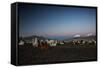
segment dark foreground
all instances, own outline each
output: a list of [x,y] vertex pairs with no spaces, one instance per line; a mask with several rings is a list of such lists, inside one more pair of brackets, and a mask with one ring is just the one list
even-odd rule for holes
[[18,56],[18,64],[21,65],[37,64],[48,63],[54,63],[63,62],[67,62],[82,61],[93,61],[97,59],[97,49],[95,45],[91,45],[87,46],[89,45],[85,46],[84,45],[82,46],[69,46],[65,45],[67,46],[62,46],[50,47],[50,48],[46,50],[44,49],[34,48],[34,47],[30,45],[26,46],[28,45],[24,46],[19,46],[18,53],[19,53]]

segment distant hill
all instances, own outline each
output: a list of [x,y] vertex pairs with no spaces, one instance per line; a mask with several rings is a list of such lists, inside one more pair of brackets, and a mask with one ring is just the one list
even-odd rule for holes
[[87,36],[83,37],[76,37],[72,39],[88,39],[86,40],[95,39],[96,41],[96,36]]
[[36,38],[44,40],[47,39],[45,37],[41,36],[32,35],[32,36],[23,37],[24,40],[33,40],[31,39]]
[[[63,39],[66,41],[79,40],[89,40],[93,39],[96,40],[96,36],[86,36],[82,37],[72,37],[68,39]],[[23,37],[22,38],[20,36],[19,40],[21,38],[21,39],[26,40],[32,40],[34,38],[38,38],[40,40],[50,39],[51,38],[47,38],[42,36],[31,35],[33,36]],[[56,38],[56,40],[57,40],[57,39]]]
[[89,40],[93,39],[96,40],[96,36],[87,36],[83,37],[74,37],[69,39],[65,39],[68,41],[75,40]]

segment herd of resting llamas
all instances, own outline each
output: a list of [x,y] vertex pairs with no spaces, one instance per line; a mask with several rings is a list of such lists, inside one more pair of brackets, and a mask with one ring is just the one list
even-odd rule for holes
[[[81,45],[87,43],[85,42],[92,44],[90,43],[95,44],[96,44],[96,41],[94,39],[87,41],[89,42],[82,40],[75,40],[68,42],[61,41],[55,40],[44,40],[46,41],[42,40],[38,40],[38,38],[34,38],[33,40],[32,38],[31,44],[35,47],[37,47],[41,49],[48,49],[50,47],[57,46],[58,44],[63,45],[69,43],[71,43],[73,45]],[[20,45],[24,45],[25,43],[24,41],[20,41],[19,44]],[[29,42],[25,42],[27,43],[29,43]]]

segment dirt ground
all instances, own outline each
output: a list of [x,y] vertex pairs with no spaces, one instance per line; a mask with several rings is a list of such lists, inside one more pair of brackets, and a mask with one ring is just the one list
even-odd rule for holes
[[27,45],[23,46],[18,46],[18,64],[21,65],[37,64],[48,63],[53,63],[57,62],[55,63],[59,62],[57,63],[62,62],[67,62],[82,61],[88,61],[97,60],[97,49],[95,45],[91,45],[83,46],[85,45],[79,46],[67,46],[69,45],[59,46],[51,47],[46,50],[43,50],[42,48],[42,50],[38,48],[34,48],[34,47],[30,45]]

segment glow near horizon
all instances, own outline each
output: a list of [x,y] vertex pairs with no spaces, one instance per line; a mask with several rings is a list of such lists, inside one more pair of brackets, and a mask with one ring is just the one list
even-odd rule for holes
[[91,33],[95,34],[96,28],[96,9],[94,8],[87,8],[71,7],[65,7],[49,6],[43,6],[35,5],[31,6],[27,5],[20,5],[19,8],[19,16],[20,14],[19,21],[19,35],[22,36],[36,35],[47,36],[72,36],[76,34],[85,35],[83,34]]

